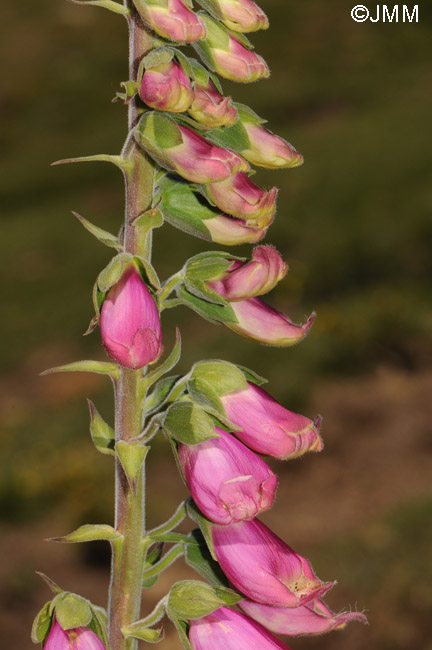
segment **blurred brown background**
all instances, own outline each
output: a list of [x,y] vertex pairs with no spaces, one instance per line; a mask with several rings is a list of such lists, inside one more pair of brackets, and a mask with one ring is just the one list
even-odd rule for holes
[[[290,266],[290,274],[273,293],[271,303],[300,321],[315,308],[319,315],[310,336],[300,346],[282,351],[254,345],[181,309],[170,312],[164,320],[168,350],[176,322],[183,332],[184,354],[179,371],[187,371],[196,359],[220,357],[249,366],[270,379],[269,390],[288,407],[311,417],[320,412],[324,418],[325,452],[296,461],[275,464],[281,480],[276,507],[263,519],[302,555],[308,556],[321,579],[340,581],[327,600],[336,611],[349,606],[368,612],[370,627],[353,623],[347,630],[317,639],[294,639],[288,642],[293,649],[356,650],[432,650],[432,566],[429,558],[432,539],[432,454],[430,392],[432,387],[430,272],[432,239],[430,173],[432,158],[430,138],[432,5],[421,3],[418,24],[355,23],[350,16],[351,4],[343,0],[297,2],[271,0],[261,3],[271,19],[271,31],[252,36],[273,71],[271,79],[249,87],[223,83],[224,90],[269,119],[269,128],[289,139],[306,157],[303,168],[275,173],[259,171],[259,184],[280,186],[279,212],[266,240],[280,249]],[[103,605],[108,573],[108,550],[103,546],[53,546],[41,539],[66,533],[84,522],[112,522],[112,461],[98,455],[89,442],[85,397],[91,397],[108,421],[112,419],[110,386],[93,375],[37,376],[42,369],[86,357],[105,358],[97,334],[81,337],[92,315],[91,288],[97,273],[110,258],[110,252],[91,238],[69,213],[73,208],[105,229],[117,230],[122,218],[122,180],[118,170],[102,164],[49,168],[50,161],[69,156],[119,152],[125,135],[125,109],[109,102],[126,78],[127,29],[122,18],[92,7],[79,7],[61,0],[3,2],[0,49],[4,65],[0,105],[1,129],[2,281],[0,434],[0,623],[2,643],[10,650],[32,648],[28,630],[34,615],[50,595],[34,571],[46,572],[65,589],[77,591]],[[151,526],[172,512],[184,491],[162,441],[156,443],[149,462],[148,517]],[[212,247],[167,226],[156,234],[154,260],[162,278],[177,270],[189,255]],[[174,579],[193,574],[180,564],[161,578],[152,600],[162,595]],[[180,647],[168,627],[163,649]]]

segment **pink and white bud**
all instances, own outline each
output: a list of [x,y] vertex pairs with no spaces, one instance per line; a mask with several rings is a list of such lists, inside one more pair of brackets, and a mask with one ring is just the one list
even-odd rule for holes
[[312,314],[303,325],[298,325],[292,322],[287,316],[266,304],[265,302],[258,298],[252,298],[242,301],[229,303],[236,316],[237,322],[228,322],[224,324],[238,334],[255,341],[274,346],[287,347],[297,343],[305,337],[310,329],[315,319],[315,313]]
[[256,31],[260,29],[267,29],[269,25],[268,19],[264,12],[251,0],[210,0],[210,9],[213,4],[221,21],[231,30],[244,33],[249,32]]
[[228,215],[222,214],[215,217],[204,221],[204,225],[209,231],[211,241],[223,245],[238,245],[246,243],[256,243],[260,241],[265,237],[266,229],[262,228],[256,228],[248,226],[244,220],[234,218]]
[[210,78],[205,86],[196,82],[194,90],[195,95],[193,102],[188,111],[191,116],[198,122],[212,129],[224,126],[231,126],[237,121],[237,109],[232,105],[230,97],[224,97],[217,89]]
[[210,614],[199,619],[194,619],[189,622],[189,640],[193,650],[250,650],[289,650],[288,646],[260,625],[243,614],[225,607],[221,607]]
[[338,629],[343,629],[350,621],[356,621],[367,623],[367,619],[365,615],[359,612],[343,612],[336,614],[329,609],[322,600],[316,599],[306,605],[294,608],[277,608],[247,600],[242,601],[238,603],[239,607],[249,616],[276,634],[288,636],[317,635]]
[[269,191],[264,191],[253,182],[245,172],[239,172],[223,181],[210,183],[206,186],[205,191],[210,200],[225,213],[230,214],[241,219],[246,219],[249,224],[264,228],[268,227],[272,221],[276,210],[276,203],[277,189],[274,188]]
[[196,445],[179,444],[178,453],[183,472],[195,503],[206,517],[217,524],[225,525],[254,518],[259,512],[269,509],[273,503],[277,486],[277,478],[264,461],[246,447],[229,433],[216,427],[215,431],[222,437],[212,439]]
[[265,168],[273,169],[296,167],[304,163],[303,156],[289,143],[279,136],[275,135],[261,125],[243,121],[241,122],[248,135],[250,143],[249,148],[242,151],[242,155],[251,163]]
[[135,6],[146,24],[160,36],[166,39],[181,43],[191,43],[206,37],[206,31],[205,26],[201,18],[188,8],[182,0],[134,0]]
[[155,66],[146,69],[142,77],[140,88],[140,98],[149,106],[156,109],[177,113],[184,112],[189,108],[194,99],[194,93],[189,79],[179,64],[174,59],[167,63],[161,63]]
[[210,288],[228,301],[240,301],[267,293],[272,290],[281,279],[286,275],[288,268],[275,248],[269,245],[257,246],[253,252],[251,261],[247,262],[234,261],[230,268],[218,279],[206,282]]
[[109,355],[120,364],[129,368],[138,369],[157,360],[162,352],[160,316],[154,299],[135,266],[131,266],[124,273],[119,281],[109,291],[102,306],[100,317],[100,325],[102,340]]
[[322,596],[335,584],[331,582],[325,583],[318,579],[307,560],[298,554],[257,519],[224,526],[212,525],[211,532],[215,555],[225,575],[237,589],[251,600],[276,607],[300,607]]
[[215,70],[218,74],[227,79],[239,82],[250,83],[262,78],[268,78],[270,74],[269,69],[264,59],[253,51],[248,49],[238,41],[235,37],[230,34],[228,49],[211,48],[211,53]]
[[291,459],[296,458],[310,451],[318,452],[323,449],[323,443],[320,434],[321,417],[317,417],[314,421],[290,411],[282,406],[261,388],[252,383],[248,383],[248,389],[236,391],[223,395],[221,399],[229,420],[240,429],[235,431],[235,435],[245,444],[258,453],[272,456],[279,459]]
[[54,621],[44,646],[44,650],[106,650],[105,646],[97,635],[87,627],[78,627],[67,630],[63,630],[57,621]]

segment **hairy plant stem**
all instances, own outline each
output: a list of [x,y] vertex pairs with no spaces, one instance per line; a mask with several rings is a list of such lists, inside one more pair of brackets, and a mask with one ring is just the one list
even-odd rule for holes
[[[135,639],[123,637],[122,629],[134,623],[140,616],[143,568],[146,546],[143,540],[145,533],[145,467],[143,462],[139,476],[134,485],[130,484],[118,458],[116,462],[115,513],[115,527],[122,534],[122,538],[112,544],[112,566],[109,596],[109,628],[110,650],[136,650],[138,643]],[[133,222],[151,207],[155,169],[154,164],[134,143],[131,133],[139,118],[138,104],[134,98],[128,105],[128,125],[129,135],[122,155],[129,160],[125,176],[126,203],[124,229],[124,250],[133,255],[150,257],[151,244],[149,235],[144,251]],[[141,433],[143,417],[140,399],[139,382],[142,371],[122,367],[115,391],[115,420],[116,442],[130,440]],[[130,0],[124,0],[124,6],[131,12],[128,18],[129,30],[129,72],[131,80],[135,80],[140,59],[152,48],[152,37],[141,21]]]

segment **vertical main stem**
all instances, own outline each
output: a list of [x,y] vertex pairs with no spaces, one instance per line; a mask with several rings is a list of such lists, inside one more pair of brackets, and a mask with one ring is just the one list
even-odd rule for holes
[[[115,527],[123,535],[122,539],[112,544],[112,564],[109,597],[109,628],[110,650],[136,650],[138,642],[134,639],[124,639],[121,629],[136,621],[140,615],[144,554],[143,537],[145,533],[145,470],[144,463],[135,485],[131,486],[118,458],[116,458],[115,517]],[[154,178],[154,163],[140,150],[129,135],[123,152],[130,165],[125,175],[126,199],[124,230],[124,251],[135,255],[145,255],[144,251],[140,250],[134,220],[151,207]],[[142,371],[122,368],[115,393],[115,420],[116,442],[130,440],[141,433],[143,417],[138,388]],[[129,20],[129,72],[131,81],[136,79],[139,62],[152,46],[152,37],[141,21],[130,0],[124,0],[126,6],[133,11]],[[129,104],[128,125],[129,134],[137,123],[139,115],[137,102],[134,98]]]

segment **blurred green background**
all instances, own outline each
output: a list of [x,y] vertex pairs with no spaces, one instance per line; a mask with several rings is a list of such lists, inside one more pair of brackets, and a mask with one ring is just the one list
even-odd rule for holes
[[[299,322],[315,308],[319,315],[310,336],[299,346],[286,350],[259,347],[180,308],[164,317],[166,349],[171,345],[175,323],[180,325],[184,341],[183,372],[198,358],[222,357],[251,367],[271,380],[269,390],[290,409],[324,414],[324,454],[276,466],[281,480],[278,503],[265,520],[302,554],[309,557],[321,578],[340,580],[328,603],[337,610],[349,605],[368,612],[370,627],[355,625],[324,638],[289,641],[292,648],[361,650],[432,650],[430,545],[432,541],[432,458],[430,392],[432,386],[431,305],[430,294],[432,222],[431,215],[432,4],[420,4],[418,24],[355,23],[349,15],[353,4],[342,0],[297,2],[269,0],[261,4],[271,20],[271,31],[253,35],[253,42],[271,66],[271,79],[247,87],[224,82],[224,91],[269,119],[269,128],[291,141],[306,158],[303,168],[278,172],[259,171],[258,184],[280,187],[278,215],[266,239],[283,253],[291,271],[269,300]],[[79,7],[62,0],[25,0],[3,3],[0,47],[4,69],[0,104],[1,126],[2,285],[0,426],[0,594],[2,639],[10,650],[32,647],[27,632],[33,616],[50,595],[33,574],[38,568],[66,587],[103,603],[108,550],[60,547],[41,542],[42,537],[60,535],[87,521],[112,521],[111,461],[97,455],[89,443],[85,397],[91,397],[108,420],[112,419],[110,389],[102,379],[83,375],[37,377],[43,369],[85,357],[105,358],[97,334],[81,337],[92,315],[91,290],[96,274],[110,259],[110,251],[91,238],[69,212],[75,210],[107,230],[118,231],[123,209],[122,178],[117,170],[101,163],[50,168],[51,161],[71,156],[118,152],[125,137],[125,108],[109,102],[127,76],[127,32],[122,18],[93,7]],[[162,443],[155,443],[149,481],[149,524],[170,513],[183,489],[173,470],[173,463]],[[167,226],[155,234],[154,261],[162,279],[180,268],[188,256],[211,247]],[[169,633],[163,647],[180,647]],[[160,596],[173,577],[161,581]]]

